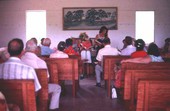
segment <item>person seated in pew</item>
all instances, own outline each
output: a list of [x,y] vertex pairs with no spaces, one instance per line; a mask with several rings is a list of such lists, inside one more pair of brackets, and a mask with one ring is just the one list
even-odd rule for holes
[[12,103],[8,104],[4,95],[1,91],[0,93],[0,111],[20,111],[20,110],[19,106],[15,104],[10,104]]
[[81,33],[79,36],[79,38],[81,39],[80,48],[81,53],[80,51],[81,56],[81,60],[82,59],[84,63],[92,63],[91,57],[91,53],[90,50],[92,47],[91,41],[89,39],[88,35],[84,32],[85,33]]
[[164,62],[163,58],[160,56],[160,54],[158,46],[154,43],[150,43],[148,47],[147,54],[148,52],[148,56],[135,58],[125,59],[127,60],[122,60],[121,63],[126,62],[140,63],[144,63],[157,62]]
[[[37,51],[37,47],[36,43],[32,40],[28,40],[26,44],[25,53],[21,58],[22,61],[26,64],[36,69],[37,69],[41,68],[48,69],[47,66],[45,61],[40,58],[36,55]],[[50,111],[57,111],[57,110],[59,107],[59,101],[61,90],[61,89],[60,85],[56,84],[49,83],[48,86],[48,92],[51,93],[52,93],[52,95],[50,105],[49,107]],[[47,75],[48,73],[47,77],[49,77],[49,75],[48,70],[47,71]]]
[[51,39],[50,38],[47,38],[43,39],[43,40],[41,48],[41,56],[45,56],[49,55],[54,52],[54,51],[55,50],[50,48],[51,43]]
[[136,51],[136,47],[134,46],[133,45],[133,38],[129,36],[126,36],[124,40],[126,41],[124,41],[126,45],[126,47],[125,48],[121,50],[121,55],[128,56],[129,56],[134,52]]
[[111,43],[109,38],[104,38],[103,42],[104,46],[104,48],[100,49],[97,55],[96,59],[98,62],[96,66],[95,65],[96,80],[96,85],[97,87],[101,87],[101,72],[103,72],[103,67],[102,69],[103,65],[103,61],[102,63],[103,59],[103,56],[106,55],[118,55],[121,53],[115,48],[111,47],[110,43]]
[[1,47],[0,50],[0,63],[4,62],[9,59],[10,56],[7,50],[7,47]]
[[23,42],[22,40],[18,38],[15,38],[10,41],[9,40],[8,47],[8,51],[10,55],[9,59],[5,62],[1,64],[0,65],[0,78],[3,79],[34,79],[35,89],[36,92],[41,89],[41,86],[38,79],[35,71],[34,68],[31,67],[27,65],[23,62],[21,61],[20,56],[22,53],[24,46]]
[[136,51],[131,54],[131,58],[144,57],[148,55],[144,48],[145,48],[145,43],[142,39],[138,39],[137,41],[136,39],[134,46],[135,44],[136,50]]
[[69,55],[79,55],[79,53],[74,50],[73,45],[73,40],[71,38],[67,38],[69,39],[66,39],[66,49],[63,51]]
[[66,43],[64,41],[60,41],[57,47],[58,51],[57,49],[54,53],[50,54],[50,58],[69,58],[68,53],[67,55],[64,51],[66,47]]

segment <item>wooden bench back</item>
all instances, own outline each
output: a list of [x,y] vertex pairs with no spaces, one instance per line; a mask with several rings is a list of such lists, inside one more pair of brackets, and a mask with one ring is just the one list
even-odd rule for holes
[[170,81],[170,69],[153,69],[147,70],[149,69],[144,70],[140,69],[142,70],[126,70],[125,75],[124,90],[124,99],[126,100],[130,100],[133,105],[137,97],[137,89],[138,81],[144,79],[169,79]]
[[54,63],[49,63],[51,64],[47,64],[48,69],[50,77],[49,78],[49,83],[52,83],[59,84],[58,70],[58,68],[56,64]]
[[115,79],[114,77],[115,77],[114,69],[115,65],[115,63],[122,61],[121,60],[129,58],[129,56],[112,56],[106,55],[108,56],[103,56],[103,67],[104,79],[107,80],[108,78]]
[[20,107],[21,111],[37,111],[36,106],[35,88],[34,84],[34,80],[18,80],[14,79],[10,80],[4,80],[0,79],[0,90],[4,95],[7,101],[7,103],[10,103],[18,105]]
[[81,59],[81,55],[69,55],[69,58],[78,59],[78,67],[79,75],[83,73],[83,61]]
[[114,80],[115,79],[115,75],[114,68],[116,63],[121,61],[121,60],[129,58],[129,56],[116,56],[106,55],[104,56],[103,57],[103,68],[104,80],[106,80],[107,84],[106,83],[107,89],[107,93],[110,98],[111,96],[111,86],[110,88],[111,84],[111,80]]
[[125,72],[127,69],[136,69],[134,70],[140,69],[138,70],[143,69],[170,69],[170,63],[160,62],[152,62],[147,64],[137,63],[122,63],[121,67],[122,75],[123,77],[121,78],[124,78]]
[[35,69],[38,79],[42,88],[38,91],[37,102],[37,107],[38,111],[47,111],[48,109],[48,82],[47,73],[47,69]]
[[58,80],[70,80],[72,81],[73,97],[77,96],[76,95],[76,89],[78,85],[76,85],[76,83],[79,79],[78,68],[78,59],[76,58],[49,58],[45,60],[47,64],[49,67],[50,68],[48,69],[51,74],[49,75],[53,75],[56,74],[57,70],[56,72],[56,69],[52,69],[56,67],[50,67],[50,66],[54,66],[49,64],[55,64],[57,66],[58,72]]
[[57,65],[58,73],[59,80],[78,80],[79,76],[78,75],[78,59],[74,58],[50,58],[45,60],[47,64],[48,66],[48,64],[55,63]]
[[141,80],[140,82],[139,80],[138,87],[137,104],[136,111],[166,111],[167,107],[169,107],[170,105],[170,80]]

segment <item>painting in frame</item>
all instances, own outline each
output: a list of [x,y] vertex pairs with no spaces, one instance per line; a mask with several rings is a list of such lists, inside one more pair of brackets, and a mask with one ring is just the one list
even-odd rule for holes
[[63,30],[98,30],[101,28],[99,27],[105,26],[110,30],[117,30],[117,7],[83,7],[66,7],[64,8],[63,9]]

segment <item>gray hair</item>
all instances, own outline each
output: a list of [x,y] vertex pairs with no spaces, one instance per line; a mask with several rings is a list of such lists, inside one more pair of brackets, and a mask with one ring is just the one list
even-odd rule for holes
[[31,39],[27,41],[25,50],[28,51],[35,51],[37,49],[37,45],[35,41]]

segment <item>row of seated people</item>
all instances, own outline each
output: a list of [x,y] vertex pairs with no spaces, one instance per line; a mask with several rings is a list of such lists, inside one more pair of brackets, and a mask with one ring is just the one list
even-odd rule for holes
[[[45,62],[38,58],[36,54],[37,46],[33,40],[31,40],[27,41],[25,51],[25,53],[21,56],[24,46],[23,42],[21,39],[15,38],[17,39],[12,39],[8,44],[8,51],[10,55],[10,58],[5,62],[1,64],[0,65],[1,75],[0,73],[0,78],[5,79],[34,79],[35,88],[35,92],[38,92],[41,88],[41,86],[38,79],[35,71],[34,68],[43,68],[47,69],[47,66]],[[61,87],[57,84],[53,84],[49,83],[48,86],[48,93],[52,93],[51,101],[50,102],[49,108],[51,111],[55,110],[54,111],[58,110],[59,106],[59,100],[61,91]],[[48,74],[47,76],[49,77],[48,71],[47,73]]]
[[[127,36],[126,38],[125,36],[125,42],[127,46],[123,49],[120,51],[119,51],[115,48],[111,47],[111,43],[109,38],[107,36],[104,40],[103,38],[103,46],[105,47],[98,51],[96,58],[97,62],[98,62],[96,66],[95,65],[96,81],[96,86],[101,86],[100,73],[101,75],[102,69],[102,63],[103,55],[130,55],[132,54],[132,57],[138,58],[139,57],[143,56],[147,56],[147,53],[150,53],[149,50],[146,54],[145,45],[144,41],[140,39],[136,41],[135,42],[135,46],[133,46],[133,41],[132,37]],[[48,38],[47,38],[43,40],[43,44],[41,48],[41,55],[47,55],[51,57],[49,58],[68,58],[69,55],[78,55],[78,53],[74,50],[72,42],[73,42],[72,39],[67,39],[66,42],[62,41],[58,44],[58,48],[55,51],[50,49],[49,47],[51,43],[51,40]],[[85,47],[87,48],[82,48],[87,50],[82,50],[81,57],[82,60],[87,63],[91,63],[91,55],[89,50],[87,49],[92,45],[88,45],[89,44],[91,43],[87,42],[87,47],[85,44]],[[88,39],[87,38],[87,36],[83,36],[85,37],[84,40]],[[31,39],[33,40],[37,43],[35,39],[36,38]],[[37,54],[39,54],[39,51],[37,51]],[[82,41],[82,46],[84,46]],[[158,56],[159,56],[159,54],[155,55]],[[131,52],[135,52],[135,53],[131,54],[133,53]],[[137,51],[137,54],[136,52],[134,51]],[[151,55],[153,54],[149,54]],[[157,46],[156,47],[157,49]]]
[[[28,41],[26,46],[28,46],[28,50],[27,48],[28,52],[32,52],[34,50],[35,51],[37,47],[37,46],[33,40],[29,40],[31,41]],[[10,47],[14,50],[15,51],[13,51],[10,53],[11,57],[13,56],[17,56],[14,54],[16,54],[16,52],[15,47],[17,42],[15,42],[19,40],[18,39],[13,41],[16,41],[10,45],[14,45],[14,46]],[[110,39],[108,38],[107,37],[104,41],[105,46],[109,46],[110,42]],[[99,51],[98,55],[100,54],[104,54],[99,52],[103,52],[102,51],[103,50]],[[36,65],[40,65],[38,61],[38,64],[34,63],[33,61],[34,66],[36,64]],[[24,58],[24,55],[26,55],[27,52],[21,57],[21,60],[23,56]],[[99,56],[97,56],[101,59],[100,57],[103,57],[101,55]],[[34,47],[29,47],[31,46],[36,46]],[[150,57],[149,60],[152,60]],[[29,59],[28,59],[29,61],[31,60]],[[17,54],[19,53],[18,51]],[[30,57],[32,56],[27,56]],[[9,49],[8,51],[10,51]],[[14,55],[12,55],[13,53]],[[33,65],[32,67],[34,67]],[[30,42],[30,43],[29,44],[29,42]],[[9,42],[9,44],[10,44],[10,43]],[[23,46],[22,45],[22,47],[23,47]],[[35,47],[36,47],[36,48],[35,49]],[[15,49],[13,49],[13,48],[14,48]],[[21,51],[22,51],[22,50],[21,49]],[[111,53],[112,53],[112,52],[111,51]],[[118,51],[118,53],[119,53],[119,52]],[[12,54],[11,55],[11,53],[12,53]],[[148,60],[148,59],[147,58],[147,60]],[[28,64],[28,63],[27,62],[27,64]],[[35,68],[36,68],[36,67],[35,66]],[[46,66],[46,68],[47,68],[47,67]]]

